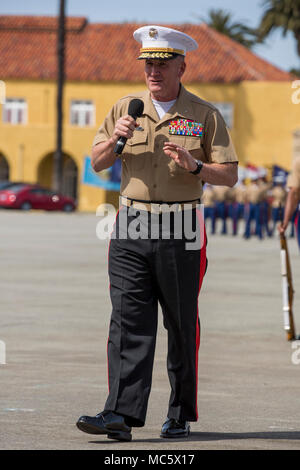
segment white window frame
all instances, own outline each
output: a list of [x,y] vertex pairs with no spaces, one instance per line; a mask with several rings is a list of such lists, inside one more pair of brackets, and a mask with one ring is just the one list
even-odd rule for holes
[[[72,100],[70,106],[70,123],[72,126],[87,127],[93,127],[95,124],[95,106],[93,100]],[[88,113],[90,117],[90,121],[87,125],[87,117]],[[75,113],[78,113],[78,122],[76,122]]]
[[[22,98],[6,98],[3,106],[2,117],[2,121],[5,123],[15,125],[22,125],[27,124],[28,114],[28,109],[26,100]],[[21,112],[21,121],[19,121],[19,112]],[[11,114],[10,119],[8,119],[8,115],[9,111]]]
[[212,102],[212,103],[220,112],[223,117],[227,127],[232,130],[234,123],[234,104],[231,102]]

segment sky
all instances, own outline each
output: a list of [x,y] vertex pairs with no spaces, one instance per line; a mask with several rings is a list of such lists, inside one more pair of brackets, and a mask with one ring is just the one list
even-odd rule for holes
[[[209,10],[220,8],[232,13],[234,21],[244,23],[251,27],[257,26],[264,10],[263,5],[264,0],[215,0],[211,2],[207,0],[198,0],[191,2],[187,0],[126,0],[115,0],[111,2],[102,0],[66,0],[66,15],[71,16],[83,16],[88,18],[89,22],[108,23],[130,22],[159,24],[170,23],[176,24],[185,23],[198,23],[205,19]],[[300,59],[297,54],[296,47],[296,42],[291,32],[285,37],[278,31],[271,34],[264,45],[259,45],[254,48],[253,52],[284,70],[289,70],[293,67],[300,68]],[[57,15],[59,8],[59,0],[12,0],[6,1],[0,0],[0,15]]]

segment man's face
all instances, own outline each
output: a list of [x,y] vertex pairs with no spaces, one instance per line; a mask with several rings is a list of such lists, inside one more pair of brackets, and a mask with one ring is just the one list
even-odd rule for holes
[[150,91],[152,98],[153,98],[159,101],[170,101],[177,98],[179,90],[180,81],[186,67],[183,57],[177,57],[170,60],[148,59],[145,62],[145,77],[147,86]]

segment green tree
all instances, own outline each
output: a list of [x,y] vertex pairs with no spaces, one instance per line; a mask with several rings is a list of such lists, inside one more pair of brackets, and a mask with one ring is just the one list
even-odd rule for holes
[[291,68],[289,72],[294,75],[295,75],[300,78],[300,67],[299,69],[295,68]]
[[242,23],[237,22],[233,22],[232,17],[232,13],[226,11],[222,9],[210,9],[207,18],[199,18],[203,21],[209,26],[219,32],[225,35],[238,42],[244,46],[250,49],[257,43],[257,31],[249,27]]
[[281,29],[284,37],[288,31],[291,31],[296,39],[298,56],[300,56],[300,0],[264,0],[263,4],[266,8],[263,15],[258,29],[259,33],[259,38],[262,40],[266,38],[274,29]]

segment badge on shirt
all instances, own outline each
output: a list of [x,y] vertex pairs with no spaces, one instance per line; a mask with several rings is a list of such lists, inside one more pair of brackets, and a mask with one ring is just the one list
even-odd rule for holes
[[177,119],[179,120],[174,120],[169,123],[169,134],[174,135],[184,135],[189,136],[202,137],[203,133],[203,124],[195,122],[195,121],[183,119]]

